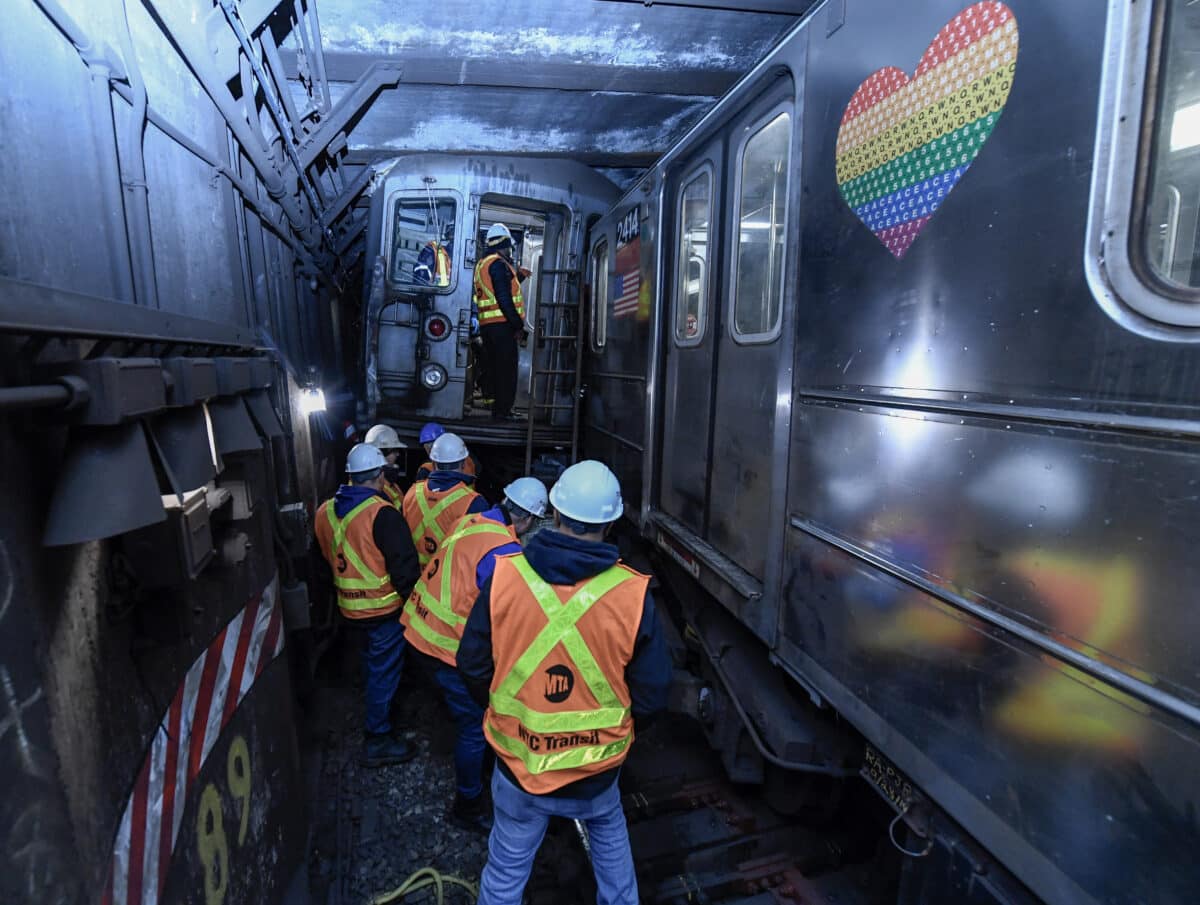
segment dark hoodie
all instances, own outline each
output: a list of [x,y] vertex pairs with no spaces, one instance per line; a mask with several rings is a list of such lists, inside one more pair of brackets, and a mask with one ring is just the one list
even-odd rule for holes
[[[376,515],[373,527],[373,541],[383,556],[393,587],[402,599],[407,598],[421,573],[418,556],[408,527],[401,513],[395,508],[384,494],[368,486],[352,485],[341,485],[334,498],[334,513],[339,519],[344,517],[353,509],[371,496],[378,496],[387,503]],[[378,619],[396,619],[394,614]]]
[[[643,729],[649,718],[666,707],[672,668],[651,593],[647,589],[632,658],[625,668],[625,679],[631,695],[631,710],[637,726]],[[617,547],[607,543],[586,541],[566,533],[548,529],[538,532],[527,543],[523,552],[535,572],[550,584],[571,585],[599,574],[615,564],[620,557]],[[457,655],[457,664],[477,702],[486,707],[495,669],[492,650],[490,601],[491,580],[482,589],[469,617]],[[562,797],[591,798],[608,788],[619,776],[619,766],[567,785],[551,794]],[[515,783],[515,779],[501,761],[497,765]]]

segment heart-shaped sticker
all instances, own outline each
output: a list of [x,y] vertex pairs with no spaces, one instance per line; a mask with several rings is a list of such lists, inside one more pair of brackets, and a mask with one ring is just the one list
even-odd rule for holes
[[943,27],[923,54],[913,78],[894,66],[875,71],[859,86],[845,108],[836,144],[836,172],[839,189],[847,204],[896,258],[901,259],[976,157],[1000,118],[1011,88],[1017,60],[1019,37],[1016,19],[1005,3],[986,0],[964,9]]

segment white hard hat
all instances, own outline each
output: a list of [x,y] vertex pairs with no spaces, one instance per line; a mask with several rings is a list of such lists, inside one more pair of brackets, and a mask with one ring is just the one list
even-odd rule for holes
[[488,230],[486,234],[486,242],[488,246],[496,245],[505,240],[512,242],[512,235],[508,227],[502,223],[494,223]]
[[593,460],[585,460],[566,469],[550,491],[549,500],[557,512],[566,517],[588,524],[606,524],[619,518],[623,512],[623,504],[618,479],[604,464]]
[[400,439],[395,429],[385,424],[377,424],[369,429],[365,437],[365,442],[372,445],[381,450],[400,449],[407,447]]
[[526,476],[516,479],[504,488],[504,494],[506,498],[516,505],[535,516],[540,517],[545,516],[547,501],[547,493],[544,485],[538,478]]
[[377,447],[368,443],[359,443],[352,448],[347,458],[346,471],[352,475],[366,473],[381,469],[387,464],[384,456]]
[[468,458],[469,452],[464,442],[458,435],[447,432],[438,437],[434,442],[429,453],[434,464],[450,464],[459,462]]

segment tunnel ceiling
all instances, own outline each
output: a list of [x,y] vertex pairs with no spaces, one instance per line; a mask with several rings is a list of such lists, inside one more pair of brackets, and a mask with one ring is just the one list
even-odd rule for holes
[[[584,161],[619,183],[628,183],[687,130],[737,78],[751,68],[814,0],[713,0],[675,5],[609,0],[537,0],[521,3],[456,0],[417,4],[380,0],[320,0],[318,7],[327,75],[334,104],[375,63],[399,66],[400,84],[382,91],[348,135],[349,164],[363,164],[404,153],[443,151],[567,156]],[[290,76],[297,78],[295,51],[283,54]]]

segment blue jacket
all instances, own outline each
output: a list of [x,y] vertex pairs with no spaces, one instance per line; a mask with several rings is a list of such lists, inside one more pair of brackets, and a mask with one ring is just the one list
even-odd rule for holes
[[[487,552],[477,565],[476,572],[476,585],[480,590],[490,581],[494,570],[496,557],[521,552],[522,548],[519,542],[512,541],[501,545]],[[500,506],[496,506],[482,513],[482,517],[503,525],[510,525],[507,514]]]
[[[636,637],[633,657],[627,665],[624,677],[630,692],[633,717],[643,726],[648,719],[666,707],[671,675],[671,665],[664,636],[651,593],[647,589]],[[567,533],[546,529],[539,532],[528,541],[523,552],[534,571],[550,584],[571,585],[601,573],[619,560],[618,547],[606,543],[585,541]],[[468,619],[457,655],[457,665],[475,699],[485,707],[495,669],[492,648],[489,580],[483,587]],[[591,798],[608,788],[620,773],[618,767],[567,785],[551,794],[564,797]],[[497,766],[508,772],[501,760]]]

